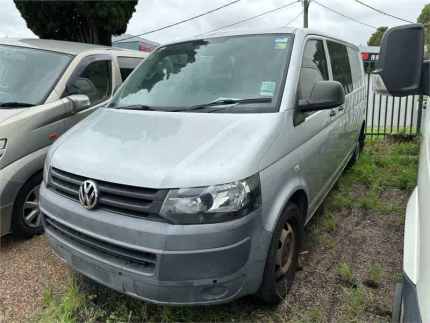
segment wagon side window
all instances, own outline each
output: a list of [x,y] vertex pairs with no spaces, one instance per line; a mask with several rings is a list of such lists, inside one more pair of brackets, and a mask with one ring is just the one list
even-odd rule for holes
[[343,86],[346,94],[347,94],[353,91],[353,84],[349,59],[347,49],[345,45],[331,41],[327,41],[327,45],[330,57],[333,75],[333,80],[340,82]]
[[329,79],[327,63],[327,59],[325,53],[323,42],[322,40],[310,40],[306,43],[301,69],[298,93],[300,100],[307,99],[310,97],[312,90],[314,86],[317,82]]

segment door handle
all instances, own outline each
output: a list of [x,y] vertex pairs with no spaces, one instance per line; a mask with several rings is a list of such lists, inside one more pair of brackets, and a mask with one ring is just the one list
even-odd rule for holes
[[329,116],[332,117],[336,115],[336,111],[332,109],[330,112]]

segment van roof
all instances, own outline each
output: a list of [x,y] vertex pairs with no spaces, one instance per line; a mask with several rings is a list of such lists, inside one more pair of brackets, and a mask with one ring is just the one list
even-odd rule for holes
[[208,34],[203,34],[197,35],[191,38],[186,39],[182,39],[179,41],[171,42],[173,43],[184,42],[182,41],[201,39],[207,39],[219,37],[237,36],[244,35],[267,34],[288,34],[286,33],[294,34],[298,36],[304,37],[308,35],[315,35],[324,37],[328,38],[345,43],[352,47],[356,48],[358,50],[357,46],[351,43],[331,35],[314,29],[310,29],[290,27],[265,28],[247,27],[249,28],[233,29],[220,31],[216,31],[212,33]]
[[94,50],[108,50],[116,53],[117,55],[122,54],[129,56],[143,57],[147,56],[145,54],[140,52],[119,48],[113,48],[108,46],[104,46],[84,43],[66,41],[62,41],[46,39],[42,39],[30,38],[26,39],[10,38],[0,38],[0,45],[5,45],[38,49],[58,52],[73,55],[78,55],[84,52]]

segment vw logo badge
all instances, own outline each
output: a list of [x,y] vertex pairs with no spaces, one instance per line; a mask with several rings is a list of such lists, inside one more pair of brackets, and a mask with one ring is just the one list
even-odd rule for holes
[[88,210],[93,209],[97,206],[98,202],[99,194],[97,185],[94,181],[90,180],[85,180],[80,187],[79,192],[79,199],[81,206]]

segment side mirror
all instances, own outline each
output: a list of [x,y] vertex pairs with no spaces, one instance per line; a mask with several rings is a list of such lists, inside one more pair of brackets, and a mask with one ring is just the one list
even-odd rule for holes
[[71,95],[65,98],[71,101],[72,105],[72,114],[74,114],[83,110],[89,107],[90,107],[91,103],[89,97],[86,95],[80,95],[76,94],[78,95]]
[[308,99],[302,100],[299,101],[299,107],[300,111],[305,112],[316,111],[320,110],[331,109],[343,105],[345,101],[345,94],[343,86],[339,82],[335,81],[320,81],[315,83],[310,96]]
[[97,89],[94,84],[90,79],[86,78],[75,78],[69,83],[68,83],[66,87],[66,91],[67,95],[85,94],[86,95],[90,97],[96,97],[98,92],[97,93]]
[[410,24],[389,29],[383,36],[378,64],[374,73],[377,74],[376,81],[374,87],[378,92],[395,96],[405,96],[419,93],[421,84],[421,80],[424,52],[424,27],[420,24]]

